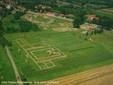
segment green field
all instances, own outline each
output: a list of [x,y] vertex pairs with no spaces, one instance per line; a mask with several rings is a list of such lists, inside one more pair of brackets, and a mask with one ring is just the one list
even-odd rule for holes
[[[20,74],[22,78],[27,78],[27,80],[35,81],[49,80],[57,78],[75,73],[94,68],[106,65],[111,64],[113,63],[113,32],[107,31],[101,34],[92,35],[92,37],[88,36],[86,41],[86,35],[85,37],[82,33],[86,30],[79,29],[81,30],[69,31],[65,29],[69,29],[72,27],[72,23],[69,21],[62,19],[60,19],[44,15],[37,14],[37,13],[32,16],[30,12],[21,18],[23,19],[27,18],[30,22],[36,23],[44,29],[47,28],[47,30],[43,30],[38,32],[16,33],[10,34],[6,34],[5,36],[8,40],[12,42],[12,47],[9,48],[11,52],[17,66]],[[0,52],[5,56],[6,53],[3,52],[5,52],[1,47]],[[12,73],[9,75],[14,75],[12,69],[11,71]],[[8,74],[6,78],[10,77],[9,76]],[[93,38],[93,41],[89,40]],[[29,19],[32,17],[31,21]],[[59,30],[63,30],[64,31],[59,31]],[[10,65],[9,63],[7,66]],[[24,37],[21,36],[24,35]]]
[[[11,64],[6,54],[5,49],[4,50],[1,46],[0,49],[0,85],[1,85],[1,82],[4,81],[15,81],[16,80],[14,72]],[[11,85],[13,85],[12,83]],[[9,85],[10,85],[10,84],[9,83]]]
[[[18,33],[14,34],[6,35],[7,38],[12,41],[13,45],[10,49],[16,63],[20,72],[21,76],[25,76],[28,80],[48,80],[57,78],[63,76],[79,72],[89,69],[95,68],[97,67],[106,65],[111,64],[113,63],[113,40],[107,40],[107,38],[111,37],[113,37],[113,34],[109,32],[105,32],[102,34],[97,34],[92,36],[92,38],[96,38],[98,39],[97,41],[93,42],[92,42],[89,40],[84,40],[85,37],[84,36],[80,37],[82,30],[79,30],[75,32],[60,32],[48,31],[34,32],[24,33],[25,37],[23,38],[31,45],[36,45],[35,47],[39,46],[42,44],[38,44],[42,41],[43,41],[50,45],[50,47],[54,48],[55,49],[53,46],[54,46],[61,50],[67,56],[62,58],[53,59],[50,57],[48,57],[48,54],[44,50],[40,52],[33,50],[31,50],[36,52],[34,53],[37,57],[40,56],[44,57],[44,61],[38,60],[40,61],[37,61],[39,66],[42,68],[45,68],[45,69],[40,69],[34,62],[30,57],[26,57],[26,53],[25,50],[22,49],[15,40],[17,39],[21,39],[20,38],[19,36],[22,34]],[[100,40],[97,38],[103,38],[106,37],[106,39],[102,40]],[[28,48],[26,49],[30,48],[30,49],[32,48],[28,45],[27,44]],[[49,68],[47,68],[45,66],[46,65],[51,67]],[[52,59],[51,61],[50,61],[45,58]],[[21,49],[20,53],[19,51],[18,53],[18,49]],[[43,47],[46,48],[48,48],[48,46]],[[37,42],[37,46],[36,44]],[[39,49],[38,47],[37,49]],[[26,61],[27,59],[27,63]],[[21,43],[22,45],[22,42]]]

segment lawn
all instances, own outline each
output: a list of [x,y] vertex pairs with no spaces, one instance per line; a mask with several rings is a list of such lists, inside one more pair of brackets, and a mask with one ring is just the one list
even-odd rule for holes
[[[82,30],[79,30],[73,33],[74,32],[58,32],[47,30],[49,31],[33,32],[24,33],[25,36],[24,39],[31,44],[36,43],[40,43],[42,40],[50,45],[53,45],[59,49],[65,54],[68,56],[66,57],[53,60],[52,61],[55,65],[54,67],[42,70],[40,70],[38,66],[30,59],[32,58],[27,58],[26,55],[25,51],[15,42],[15,39],[19,39],[20,33],[18,33],[7,35],[6,36],[11,42],[12,40],[13,45],[10,49],[14,59],[18,67],[21,76],[25,76],[28,80],[32,80],[32,81],[36,80],[38,81],[54,79],[63,76],[68,75],[90,69],[105,65],[112,64],[113,62],[113,52],[112,54],[113,49],[110,47],[113,47],[113,41],[106,40],[102,41],[91,42],[90,40],[86,40],[83,38],[85,38],[84,36],[80,37],[81,33]],[[113,34],[111,33],[106,32],[102,34],[97,34],[92,36],[92,38],[111,37],[113,36]],[[43,50],[43,54],[41,51],[40,53],[38,52],[39,55],[46,55]],[[20,53],[19,51],[18,53],[18,49],[21,49]],[[51,63],[46,63],[51,66]],[[41,62],[40,64],[43,66],[43,65]],[[25,61],[27,60],[28,62]]]
[[44,50],[38,51],[34,51],[33,54],[36,55],[40,60],[40,58],[44,58],[49,56],[47,52],[46,53],[46,49]]
[[[0,46],[0,82],[1,83],[1,81],[15,81],[16,80],[14,72],[10,61],[9,60],[7,55],[6,54],[5,49]],[[9,83],[8,85],[10,85]],[[12,85],[13,85],[13,84],[12,83]],[[0,84],[0,85],[1,85],[1,84]]]

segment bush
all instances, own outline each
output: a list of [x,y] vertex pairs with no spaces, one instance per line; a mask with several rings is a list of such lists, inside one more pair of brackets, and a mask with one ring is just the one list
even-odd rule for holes
[[0,44],[3,48],[4,47],[7,45],[8,46],[12,46],[11,42],[10,42],[6,39],[3,37],[0,39]]

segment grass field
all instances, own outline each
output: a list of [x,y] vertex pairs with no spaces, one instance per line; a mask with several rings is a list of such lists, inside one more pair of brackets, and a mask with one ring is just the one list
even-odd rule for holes
[[[112,50],[113,44],[113,40],[109,40],[106,38],[110,38],[113,37],[113,34],[107,31],[102,34],[97,34],[92,36],[92,39],[95,38],[93,39],[97,38],[94,43],[89,40],[84,40],[85,37],[84,36],[80,37],[82,30],[78,30],[74,32],[58,32],[47,30],[49,31],[34,32],[24,33],[25,37],[24,38],[25,40],[23,44],[23,41],[18,42],[26,48],[24,49],[28,49],[32,51],[29,52],[28,50],[27,53],[33,57],[33,55],[29,54],[31,52],[37,57],[35,58],[39,58],[39,60],[37,59],[34,60],[38,62],[38,66],[33,60],[33,59],[28,56],[27,58],[27,56],[26,50],[23,49],[15,40],[21,39],[20,36],[22,34],[18,33],[14,34],[6,35],[7,38],[12,41],[13,45],[10,49],[16,63],[20,72],[21,76],[25,76],[28,80],[33,80],[31,81],[37,80],[39,81],[44,80],[48,80],[57,78],[63,76],[71,74],[80,72],[86,70],[94,68],[101,66],[107,65],[113,63],[113,48]],[[47,52],[46,54],[48,47],[49,49],[51,48],[55,49],[56,48],[54,47],[59,48],[54,51],[59,52],[59,49],[64,55],[65,53],[66,57],[54,59],[51,58]],[[49,46],[40,44],[42,41],[48,44]],[[99,40],[99,38],[105,38],[107,39]],[[44,47],[44,50],[41,51],[41,49]],[[34,45],[36,49],[32,48]],[[44,58],[44,60],[41,60],[41,58]],[[43,68],[45,69],[40,69],[40,67]],[[20,49],[20,52],[17,50]],[[26,44],[24,43],[27,42]],[[46,68],[49,67],[51,68]],[[39,51],[40,48],[40,52]]]
[[[28,42],[23,38],[19,38],[21,39],[17,39],[15,40],[22,49],[23,47],[23,49],[26,53],[26,57],[29,58],[31,58],[32,59],[35,64],[36,62],[36,64],[41,70],[44,69],[50,68],[55,66],[55,64],[51,61],[54,59],[56,59],[66,57],[66,55],[62,52],[61,51],[61,50],[54,46],[50,45],[43,41],[40,42],[40,46],[38,43],[37,47],[33,45]],[[39,64],[39,63],[43,64],[43,66]],[[48,65],[49,62],[49,67]],[[50,65],[51,63],[51,67]]]
[[[49,80],[76,73],[86,70],[102,66],[108,65],[113,63],[113,32],[105,31],[104,33],[100,34],[93,35],[90,37],[88,37],[88,40],[85,40],[86,36],[83,36],[82,32],[85,31],[82,29],[73,31],[69,31],[71,27],[72,29],[72,24],[71,22],[66,20],[48,16],[46,15],[36,14],[34,12],[32,17],[32,13],[29,13],[22,17],[22,18],[26,19],[34,23],[36,23],[44,29],[46,29],[46,32],[45,30],[38,32],[19,33],[7,34],[5,36],[8,40],[12,42],[13,46],[9,48],[12,54],[19,71],[20,74],[22,78],[24,77],[28,79],[26,80],[36,81],[34,80],[39,81]],[[4,80],[8,80],[8,78],[13,79],[11,80],[15,79],[13,71],[9,61],[3,48],[0,48],[0,52],[3,54],[0,54],[0,66],[4,69],[4,73],[2,73],[2,69],[0,69],[1,71],[0,75],[4,75]],[[90,42],[90,38],[94,40]],[[20,36],[24,34],[24,37]],[[11,18],[11,16],[8,17]],[[8,19],[4,20],[7,21],[7,20]]]
[[[1,46],[0,49],[0,85],[1,85],[1,82],[4,81],[15,81],[16,80],[14,72],[11,64],[5,52],[5,48],[4,50]],[[9,83],[9,85],[10,85],[10,84]],[[13,85],[13,84],[12,83],[12,85]]]

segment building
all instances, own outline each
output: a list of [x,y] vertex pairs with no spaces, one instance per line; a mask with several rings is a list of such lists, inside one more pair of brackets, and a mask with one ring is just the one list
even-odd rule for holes
[[98,16],[97,18],[96,15],[86,15],[87,19],[87,20],[91,20],[96,19],[98,20]]

